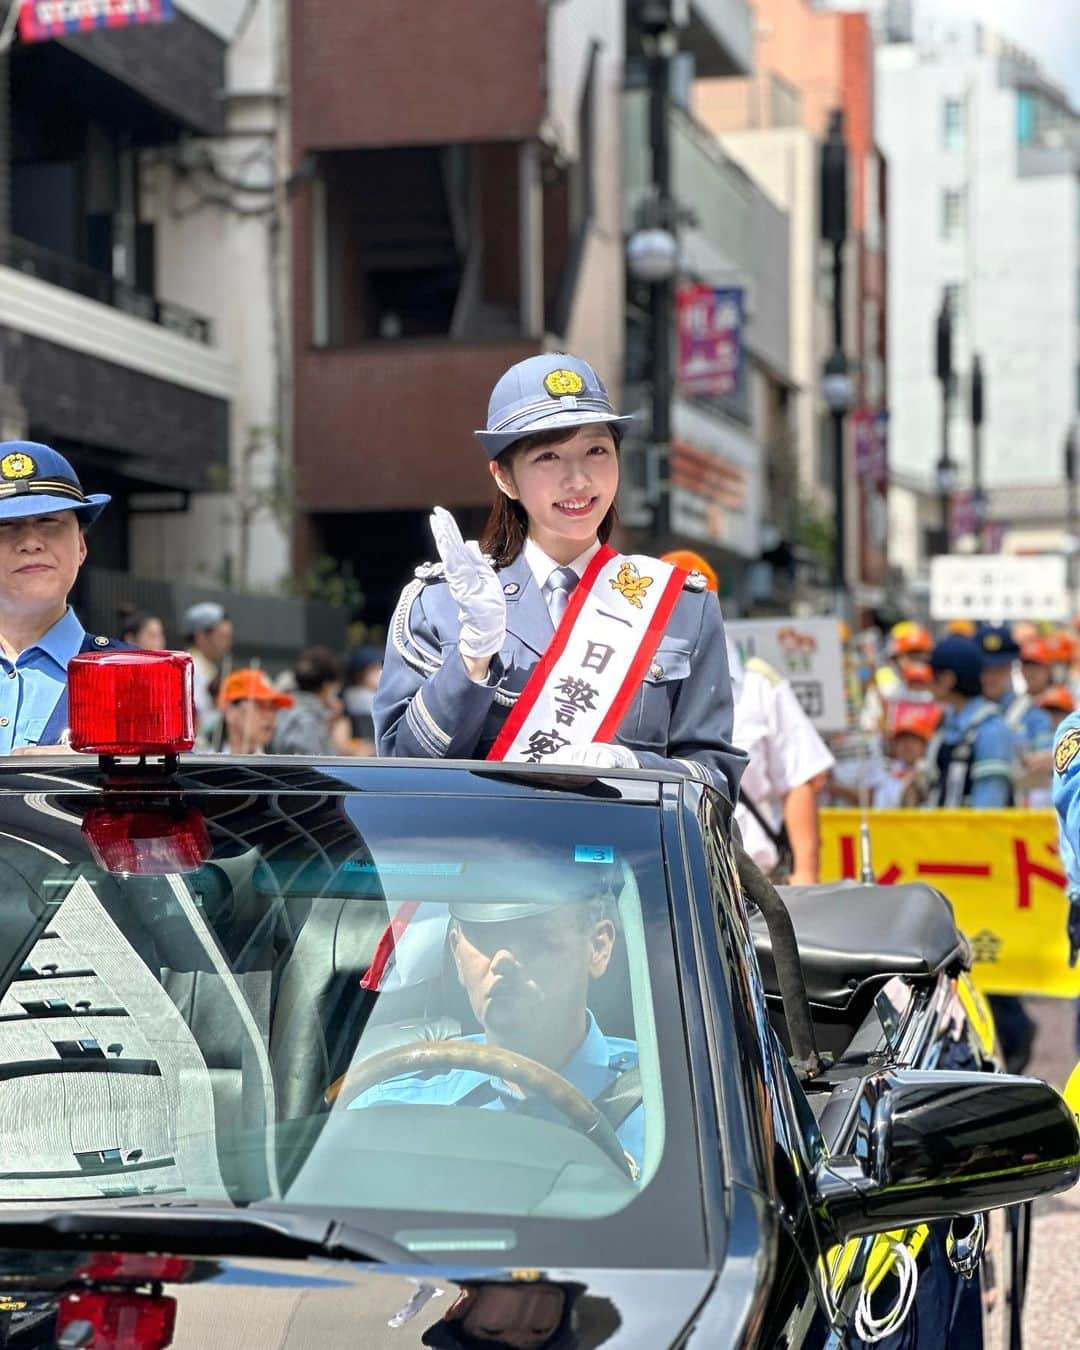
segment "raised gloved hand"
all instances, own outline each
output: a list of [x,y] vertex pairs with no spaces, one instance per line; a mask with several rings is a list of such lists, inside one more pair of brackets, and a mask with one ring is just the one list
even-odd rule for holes
[[639,768],[640,764],[634,752],[619,744],[594,742],[568,746],[554,756],[546,758],[545,762],[557,762],[565,764],[603,768]]
[[1080,894],[1069,893],[1070,907],[1067,919],[1067,935],[1069,943],[1069,968],[1075,967],[1080,950]]
[[447,583],[458,608],[458,615],[461,628],[459,648],[464,657],[483,660],[492,657],[501,649],[506,634],[506,604],[502,587],[493,566],[484,558],[476,541],[465,542],[453,516],[442,507],[435,507],[430,522],[435,543],[444,565]]

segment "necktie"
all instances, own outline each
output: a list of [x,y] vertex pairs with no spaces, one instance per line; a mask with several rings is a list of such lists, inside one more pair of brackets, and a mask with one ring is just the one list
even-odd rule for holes
[[550,574],[542,589],[554,627],[558,627],[566,611],[571,593],[578,583],[579,577],[571,567],[558,567]]

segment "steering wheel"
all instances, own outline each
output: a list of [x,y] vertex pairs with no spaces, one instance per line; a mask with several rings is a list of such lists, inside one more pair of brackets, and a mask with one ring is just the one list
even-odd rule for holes
[[336,1080],[325,1093],[327,1103],[341,1102],[346,1107],[362,1093],[377,1084],[402,1075],[462,1069],[470,1070],[511,1082],[542,1097],[565,1117],[571,1126],[599,1147],[630,1180],[636,1180],[636,1166],[624,1151],[611,1123],[593,1102],[561,1075],[535,1060],[500,1047],[460,1040],[418,1042],[380,1052],[363,1061]]

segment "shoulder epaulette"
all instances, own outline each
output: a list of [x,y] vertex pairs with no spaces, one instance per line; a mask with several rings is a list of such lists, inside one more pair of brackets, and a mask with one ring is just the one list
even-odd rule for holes
[[764,678],[771,684],[775,686],[781,684],[784,678],[774,667],[759,657],[750,657],[745,662],[745,669],[756,673]]
[[696,593],[704,592],[707,588],[707,580],[703,573],[693,570],[688,573],[684,585],[684,590],[690,591]]
[[436,562],[425,562],[416,567],[414,575],[417,580],[427,583],[445,580],[445,564],[441,561]]

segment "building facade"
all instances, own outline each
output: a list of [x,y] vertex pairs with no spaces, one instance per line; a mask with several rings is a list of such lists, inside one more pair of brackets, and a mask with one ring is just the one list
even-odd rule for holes
[[55,34],[34,42],[9,26],[12,44],[0,59],[9,88],[0,134],[0,378],[5,432],[43,440],[68,453],[89,484],[113,494],[113,504],[93,533],[92,564],[113,574],[192,588],[275,589],[289,573],[289,532],[270,484],[286,477],[287,449],[280,448],[281,400],[289,372],[287,341],[287,253],[284,246],[283,45],[277,42],[285,0],[249,7],[241,0],[177,0],[170,23]]
[[824,364],[833,347],[831,316],[832,281],[829,257],[821,242],[820,153],[832,113],[840,111],[848,154],[848,239],[843,251],[844,273],[845,354],[854,380],[854,408],[847,420],[844,459],[847,580],[860,607],[880,604],[886,575],[886,256],[885,252],[886,168],[877,144],[874,119],[872,34],[864,14],[823,12],[804,0],[751,0],[755,19],[753,73],[743,78],[699,82],[695,89],[695,114],[720,137],[723,147],[790,220],[790,343],[788,365],[797,386],[794,405],[796,475],[790,478],[791,510],[803,519],[802,541],[813,527],[832,519],[833,447],[829,417],[820,392]]
[[935,372],[935,318],[945,298],[953,318],[956,389],[949,405],[952,457],[960,463],[963,487],[970,484],[969,382],[973,356],[979,354],[985,379],[984,485],[1063,482],[1063,442],[1077,415],[1080,240],[1077,210],[1079,125],[1064,96],[1023,52],[982,27],[945,21],[928,6],[910,22],[883,24],[877,56],[877,107],[879,134],[890,164],[889,285],[890,394],[893,460],[900,469],[932,482],[942,443],[942,398]]

